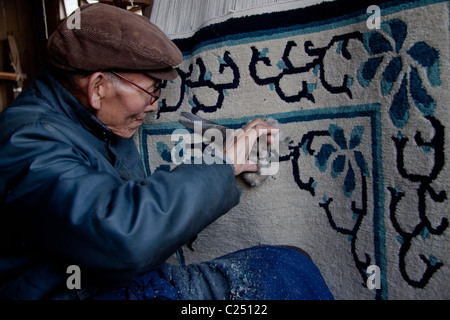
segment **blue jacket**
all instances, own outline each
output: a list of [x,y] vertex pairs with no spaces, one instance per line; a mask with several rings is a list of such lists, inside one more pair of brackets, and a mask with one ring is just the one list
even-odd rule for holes
[[182,245],[216,219],[228,211],[239,202],[239,195],[231,165],[180,165],[170,172],[158,171],[147,178],[133,139],[119,139],[101,123],[67,90],[45,70],[36,79],[0,116],[0,299],[13,299],[77,298],[81,293],[66,287],[68,265],[78,265],[81,271],[81,284],[83,288],[96,288],[108,284],[122,284],[150,271],[160,265]]

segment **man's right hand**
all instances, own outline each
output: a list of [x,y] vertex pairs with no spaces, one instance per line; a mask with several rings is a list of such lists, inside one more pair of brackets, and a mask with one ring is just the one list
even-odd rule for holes
[[267,135],[267,143],[272,144],[275,135],[279,133],[279,129],[271,126],[261,119],[257,117],[242,129],[236,130],[233,133],[227,140],[226,146],[224,148],[224,154],[231,160],[234,167],[234,174],[236,176],[243,172],[257,172],[257,163],[249,159],[249,155],[254,145],[262,135]]

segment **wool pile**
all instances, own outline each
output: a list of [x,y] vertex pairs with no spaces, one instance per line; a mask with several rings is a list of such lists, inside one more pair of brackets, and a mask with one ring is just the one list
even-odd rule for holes
[[183,52],[184,62],[178,67],[179,79],[165,83],[158,112],[148,117],[135,138],[148,174],[158,170],[170,170],[176,165],[172,158],[173,152],[183,141],[171,138],[173,131],[184,128],[178,121],[181,111],[190,112],[233,128],[239,128],[255,117],[270,117],[277,120],[289,138],[279,147],[279,170],[259,187],[251,188],[238,179],[242,194],[240,204],[202,231],[192,245],[194,251],[184,248],[186,263],[205,261],[236,250],[261,244],[294,245],[308,252],[318,266],[336,299],[450,299],[449,218],[450,169],[448,161],[450,112],[449,59],[449,2],[440,0],[360,1],[337,0],[321,2],[288,1],[225,14],[188,32],[174,32],[170,36]]

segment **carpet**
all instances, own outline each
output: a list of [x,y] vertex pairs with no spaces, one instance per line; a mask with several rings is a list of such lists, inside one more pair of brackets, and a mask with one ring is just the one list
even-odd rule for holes
[[250,188],[238,179],[242,194],[240,204],[200,233],[190,249],[183,249],[187,263],[208,260],[232,251],[260,244],[281,244],[298,246],[307,251],[318,266],[336,299],[450,299],[449,222],[449,165],[447,158],[450,141],[447,128],[450,116],[449,65],[449,2],[440,0],[394,1],[356,1],[338,0],[304,7],[301,0],[229,14],[204,25],[192,32],[171,36],[184,54],[184,61],[178,68],[179,78],[165,83],[158,112],[148,118],[135,137],[148,175],[157,170],[169,170],[175,166],[171,155],[181,141],[170,137],[174,130],[184,128],[178,121],[181,111],[191,112],[233,128],[239,128],[255,117],[272,117],[278,121],[289,139],[280,144],[278,172],[257,188]]

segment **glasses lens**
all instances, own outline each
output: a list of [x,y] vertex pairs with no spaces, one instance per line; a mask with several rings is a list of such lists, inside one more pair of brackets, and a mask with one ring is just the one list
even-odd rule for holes
[[160,88],[161,82],[157,82],[156,86],[157,88],[154,92],[150,92],[146,90],[140,86],[121,75],[113,71],[112,72],[112,73],[125,81],[133,85],[139,89],[150,95],[150,99],[149,102],[150,104],[154,104],[159,98],[161,93],[161,86]]
[[151,104],[155,103],[160,97],[161,93],[161,89],[159,86],[152,94],[150,101]]

